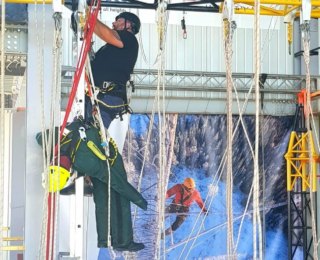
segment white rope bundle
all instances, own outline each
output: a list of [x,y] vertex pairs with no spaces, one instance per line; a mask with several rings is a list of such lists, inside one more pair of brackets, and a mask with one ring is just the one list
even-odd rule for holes
[[[166,7],[164,2],[159,2],[159,7],[157,11],[158,19],[158,36],[159,48],[158,71],[157,96],[156,97],[157,110],[159,121],[159,143],[160,145],[159,156],[158,193],[158,206],[159,210],[158,217],[158,234],[156,240],[156,244],[160,244],[159,242],[161,234],[161,231],[165,229],[165,195],[168,180],[169,172],[165,172],[167,163],[166,156],[166,146],[165,142],[166,124],[165,99],[165,34],[167,22],[166,15]],[[156,248],[155,254],[159,260],[161,253],[160,248]],[[163,249],[165,252],[165,243],[163,243]]]
[[[309,23],[304,23],[302,26],[302,38],[304,51],[303,54],[305,64],[306,74],[306,103],[307,111],[311,111],[305,114],[305,119],[306,127],[309,134],[308,137],[308,142],[309,144],[308,149],[309,163],[308,168],[309,176],[310,198],[311,220],[313,242],[313,255],[314,259],[318,260],[318,243],[317,234],[316,215],[314,205],[315,207],[315,199],[314,194],[311,189],[313,181],[314,176],[312,176],[312,171],[313,155],[311,149],[312,140],[311,135],[312,133],[310,127],[310,117],[311,115],[313,120],[313,117],[311,103],[311,95],[310,97],[311,90],[310,77],[311,79],[310,72],[310,32]],[[319,145],[319,142],[316,143]]]
[[[236,97],[239,113],[239,118],[234,128],[232,138],[234,138],[235,134],[240,126],[242,126],[246,139],[247,140],[252,157],[254,160],[254,153],[249,136],[244,123],[242,116],[246,109],[250,95],[253,89],[253,85],[252,84],[247,94],[244,103],[241,109],[238,93],[235,85],[233,85],[235,93],[235,99]],[[199,213],[191,231],[190,234],[184,243],[184,247],[180,255],[179,259],[186,259],[190,253],[194,246],[197,240],[201,233],[202,228],[206,217],[202,219],[200,226],[198,222],[200,219],[200,213]],[[211,183],[209,185],[217,186],[221,179],[223,172],[223,170],[226,164],[226,160],[227,150],[226,150],[218,167],[217,172],[213,175]],[[239,242],[242,228],[242,225],[247,214],[252,194],[253,188],[253,182],[252,184],[245,208],[244,213],[241,217],[241,222],[239,227],[238,236],[235,248],[234,247],[234,252],[236,252],[237,246]],[[208,193],[205,200],[205,205],[210,209],[214,199],[214,195],[210,197]],[[193,240],[193,242],[190,246],[188,243],[192,238],[192,235],[195,229],[198,229],[197,233]],[[183,253],[186,248],[188,244],[188,250],[187,255],[183,258]]]
[[[142,177],[142,173],[144,168],[145,162],[147,155],[148,152],[147,149],[145,149],[143,159],[143,164],[140,176],[139,183],[139,189],[140,191]],[[245,105],[243,106],[243,110],[240,114],[240,118],[237,124],[237,127],[235,128],[238,128],[239,124],[240,121],[243,125],[243,122],[242,115],[244,111],[247,104],[249,95],[246,95]],[[150,122],[147,138],[147,144],[148,144],[150,139],[151,129],[150,124],[152,127],[153,121],[153,116],[151,117],[152,125]],[[248,140],[251,152],[253,155],[253,150],[250,143],[247,132],[244,125],[243,126],[244,130],[247,140]],[[252,185],[249,195],[249,196],[245,210],[246,212],[247,210],[249,205],[249,201],[252,195],[253,187]],[[236,245],[238,245],[240,237],[240,232],[241,228],[245,215],[244,213],[241,223],[239,233]],[[239,110],[240,111],[239,99],[237,95],[238,94],[236,94]],[[236,252],[236,246],[233,253],[230,254],[232,254]],[[189,247],[189,252],[191,251],[192,247]],[[249,94],[252,90],[252,87],[249,91]],[[182,255],[182,252],[181,254],[179,259],[181,259]],[[162,38],[163,37],[159,37],[160,41]],[[225,164],[225,160],[224,163],[223,163],[219,165]],[[154,109],[151,111],[154,112]],[[228,222],[231,223],[232,223],[232,221]],[[222,175],[220,175],[219,180],[221,176]],[[212,199],[213,199],[212,197],[211,201],[212,203]],[[194,228],[196,225],[195,223]],[[234,86],[233,86],[234,88],[236,87]],[[236,88],[235,91],[236,93]]]
[[[320,241],[317,237],[318,237],[316,227],[315,219],[316,213],[316,209],[314,209],[313,204],[314,206],[314,201],[312,197],[311,201],[311,214],[312,228],[313,244],[314,242],[313,248],[314,246],[313,250],[318,250],[319,245]],[[315,127],[319,127],[316,124],[312,111],[311,102],[310,103],[309,111],[311,111],[310,115],[313,128],[314,129],[318,129]],[[320,148],[320,142],[319,137],[317,133],[317,131],[312,132],[314,133],[316,141],[317,154],[319,154]],[[314,253],[316,255],[315,259],[317,260],[318,259],[318,255]],[[312,194],[310,195],[312,196]],[[310,184],[311,186],[311,183]]]
[[[39,24],[38,17],[39,17],[38,10],[38,5],[36,1],[35,2],[34,15],[36,31],[37,53],[37,65],[38,77],[37,79],[40,96],[40,105],[39,103],[41,118],[40,118],[42,133],[42,141],[43,147],[42,151],[43,163],[42,170],[45,177],[48,170],[50,163],[50,156],[53,149],[49,149],[52,141],[49,137],[47,137],[45,121],[44,100],[44,70],[43,72],[44,64],[44,50],[43,50],[45,42],[44,38],[45,32],[45,4],[42,5],[42,14],[41,18],[42,24],[42,32],[39,28]],[[43,199],[42,216],[41,232],[39,252],[38,255],[38,259],[45,259],[46,255],[47,226],[48,222],[48,206],[47,202],[48,194],[48,187],[46,187]],[[52,129],[49,128],[48,136],[52,136]],[[48,183],[47,177],[45,183]],[[41,35],[41,40],[39,39]],[[51,249],[50,252],[51,255]]]
[[[254,259],[263,259],[262,236],[261,219],[260,215],[259,202],[260,191],[259,176],[260,178],[259,169],[259,131],[260,99],[260,81],[259,83],[261,61],[260,58],[260,4],[260,0],[255,0],[254,9],[254,47],[255,58],[254,62],[255,76],[255,113],[255,146],[254,165],[253,188],[253,207],[254,211],[253,216],[253,255]],[[256,233],[258,228],[258,234]]]
[[232,157],[233,159],[232,138],[233,127],[232,116],[233,97],[232,92],[233,88],[232,69],[232,37],[233,31],[232,27],[232,23],[229,19],[224,19],[224,52],[226,68],[227,96],[227,164],[226,187],[226,199],[227,221],[227,252],[228,258],[232,259],[234,243],[233,238],[233,209],[232,204],[233,184]]
[[[53,41],[53,71],[52,99],[53,97],[51,112],[52,114],[53,130],[56,125],[60,125],[61,119],[60,115],[61,105],[61,59],[62,37],[61,33],[62,31],[62,14],[57,12],[53,16],[55,27]],[[59,212],[60,194],[58,191],[56,194],[54,206],[54,215],[52,219],[54,220],[54,230],[52,230],[53,234],[53,249],[54,255],[58,250],[57,243],[59,231],[58,228],[58,218]],[[56,140],[55,130],[52,137],[53,141],[53,145],[57,142],[58,152],[57,156],[58,160],[57,165],[60,166],[60,141],[59,134],[57,140]],[[56,184],[59,188],[60,183]],[[54,258],[57,256],[55,255],[52,257]],[[55,145],[51,146],[55,148]],[[55,151],[52,151],[54,155]],[[61,175],[60,171],[58,174]],[[60,177],[57,178],[60,180]]]
[[[240,126],[242,127],[247,141],[249,145],[251,155],[254,161],[254,153],[248,133],[242,116],[246,109],[249,99],[250,95],[254,89],[252,84],[250,88],[245,96],[246,97],[241,108],[239,97],[236,86],[233,85],[235,96],[237,103],[239,118],[235,126],[232,137],[232,139]],[[205,218],[202,219],[199,229],[199,216],[198,216],[188,237],[182,244],[184,244],[184,247],[180,254],[179,259],[185,259],[189,254],[193,248],[194,244],[195,244],[198,237],[201,232],[201,228],[203,225]],[[237,240],[235,244],[233,254],[236,253],[239,242],[244,219],[247,215],[248,210],[252,196],[254,183],[252,183],[244,211],[244,213],[241,217],[241,220],[238,232]],[[227,150],[226,150],[220,163],[217,172],[213,175],[211,183],[208,185],[214,185],[214,186],[218,184],[221,178],[222,174],[222,170],[225,166],[226,162],[226,156]],[[205,200],[205,204],[209,209],[213,202],[214,196],[210,197],[208,193]],[[187,256],[183,257],[183,253],[188,245],[188,249]],[[197,236],[192,237],[193,231],[198,228]],[[188,242],[193,238],[193,243],[190,245]],[[267,40],[266,37],[264,40],[264,46]],[[271,23],[270,22],[269,27],[270,30]]]
[[[99,104],[95,108],[97,112],[95,116],[96,121],[98,121],[100,132],[101,130],[101,136],[102,142],[106,145],[103,147],[106,154],[104,155],[109,156],[109,145],[110,135],[108,131],[104,126],[101,114]],[[111,245],[111,192],[111,174],[109,162],[110,161],[106,160],[108,172],[108,214],[107,218],[108,226],[108,230],[107,234],[108,240],[107,244],[109,248]],[[95,86],[89,55],[87,55],[86,63],[86,67],[92,86]],[[92,93],[91,102],[94,104],[98,104],[97,100],[98,91],[97,90],[96,92],[94,87],[92,87]]]
[[[59,193],[51,194],[50,199],[50,209],[48,207],[49,185],[48,176],[49,172],[48,170],[51,163],[50,159],[55,155],[55,144],[58,143],[58,149],[60,146],[60,142],[59,138],[56,140],[55,126],[60,124],[61,75],[61,49],[62,45],[61,30],[61,22],[62,18],[60,13],[55,13],[54,16],[55,27],[53,41],[53,71],[52,80],[50,112],[49,114],[50,118],[48,135],[46,131],[46,118],[44,108],[45,104],[44,97],[44,75],[43,71],[44,61],[43,50],[44,46],[45,18],[44,3],[42,6],[43,25],[42,29],[42,41],[39,40],[39,29],[36,34],[38,45],[38,60],[42,60],[38,63],[40,75],[39,84],[41,96],[41,115],[42,133],[43,153],[43,170],[45,174],[45,185],[46,183],[43,205],[42,227],[39,254],[39,259],[45,258],[48,251],[47,259],[55,259],[58,250],[57,246],[58,230]],[[37,13],[37,6],[35,6],[35,11],[36,27],[38,26]],[[57,156],[58,160],[57,165],[60,166],[60,152],[59,148]],[[50,233],[50,239],[49,248],[47,248],[47,239]],[[50,230],[47,229],[50,223]],[[48,214],[49,209],[50,211],[50,217]],[[49,224],[49,219],[51,220]]]

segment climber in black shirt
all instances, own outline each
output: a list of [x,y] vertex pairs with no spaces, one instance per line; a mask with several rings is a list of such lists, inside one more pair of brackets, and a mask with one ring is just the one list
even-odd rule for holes
[[[127,83],[129,80],[137,59],[139,46],[138,42],[135,36],[139,31],[141,26],[139,18],[135,14],[128,12],[123,12],[118,15],[113,23],[113,30],[101,22],[102,21],[97,20],[94,31],[96,35],[107,43],[97,51],[91,63],[92,70],[95,86],[99,88],[98,101],[104,126],[106,128],[108,128],[113,119],[130,111],[128,105],[126,89]],[[86,118],[92,118],[92,106],[89,98],[87,98],[86,105]]]

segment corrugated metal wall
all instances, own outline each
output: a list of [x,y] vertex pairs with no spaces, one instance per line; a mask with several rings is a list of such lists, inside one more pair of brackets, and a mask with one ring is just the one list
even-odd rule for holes
[[[183,39],[180,25],[169,25],[167,31],[165,49],[165,69],[170,70],[221,72],[225,72],[223,37],[223,32],[221,27],[198,26],[187,26],[187,39]],[[280,23],[279,29],[261,29],[261,36],[261,71],[262,73],[275,74],[293,74],[293,55],[289,55],[286,37],[286,31],[285,24]],[[253,49],[254,45],[253,40],[253,29],[247,28],[237,28],[234,34],[233,47],[233,72],[245,73],[249,73],[253,72]],[[139,58],[135,68],[139,69],[152,69],[157,68],[156,62],[159,48],[157,30],[156,24],[144,24],[142,27]],[[143,53],[145,54],[145,59]]]

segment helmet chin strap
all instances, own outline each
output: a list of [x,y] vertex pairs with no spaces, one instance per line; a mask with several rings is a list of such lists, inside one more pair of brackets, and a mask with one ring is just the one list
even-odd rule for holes
[[124,25],[124,30],[127,30],[127,20],[128,19],[124,18],[124,22],[125,26]]

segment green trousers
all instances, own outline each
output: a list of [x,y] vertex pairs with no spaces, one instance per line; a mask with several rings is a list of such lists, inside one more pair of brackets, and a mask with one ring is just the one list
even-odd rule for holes
[[[78,149],[75,164],[78,171],[85,172],[89,177],[90,175],[94,188],[93,193],[95,205],[96,221],[96,226],[98,238],[98,247],[107,247],[108,236],[108,228],[110,225],[111,241],[113,247],[125,247],[133,241],[133,233],[130,202],[132,202],[141,208],[145,210],[147,209],[147,202],[137,190],[127,181],[127,177],[123,162],[122,156],[118,153],[113,165],[110,165],[110,176],[108,172],[106,161],[98,160],[92,169],[100,169],[99,173],[88,170],[84,171],[84,168],[88,168],[88,160],[85,160],[84,157],[81,153],[81,149]],[[111,197],[110,216],[110,224],[108,224],[108,203],[109,193]],[[111,189],[109,190],[108,181],[111,174]],[[77,156],[84,159],[80,161],[77,160]]]
[[[110,193],[111,197],[110,214],[110,223],[111,241],[113,246],[124,247],[133,241],[133,234],[130,202],[132,202],[141,208],[147,210],[147,202],[142,196],[127,180],[126,170],[125,170],[122,157],[118,152],[116,146],[109,142],[110,154],[110,158],[113,158],[109,173],[107,162],[106,160],[102,160],[93,152],[88,147],[88,142],[92,141],[101,152],[105,153],[101,145],[101,140],[99,130],[93,127],[90,128],[85,131],[86,139],[80,139],[79,134],[79,129],[82,125],[80,121],[76,121],[66,126],[72,133],[72,137],[68,138],[76,141],[66,142],[66,145],[61,145],[61,150],[66,154],[73,158],[72,167],[77,171],[91,177],[94,188],[93,192],[96,209],[96,225],[98,237],[98,247],[107,247],[108,221],[108,199],[109,193],[108,180],[111,175],[111,186]],[[37,140],[40,145],[41,135],[37,135]]]

